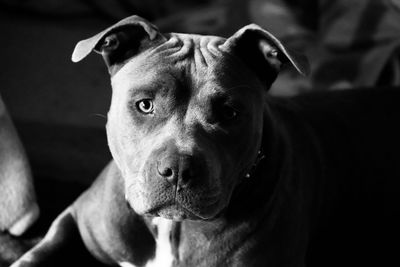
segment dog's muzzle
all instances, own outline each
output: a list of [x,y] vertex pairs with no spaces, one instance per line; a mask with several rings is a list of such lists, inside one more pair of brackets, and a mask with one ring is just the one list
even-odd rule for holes
[[185,219],[207,219],[215,215],[220,207],[220,202],[222,195],[221,185],[218,173],[212,165],[216,163],[209,162],[203,152],[194,150],[190,153],[179,151],[177,146],[168,144],[153,151],[148,158],[145,164],[140,178],[141,182],[135,181],[133,185],[128,188],[127,197],[132,206],[136,212],[156,216],[161,216],[166,218],[178,220]]

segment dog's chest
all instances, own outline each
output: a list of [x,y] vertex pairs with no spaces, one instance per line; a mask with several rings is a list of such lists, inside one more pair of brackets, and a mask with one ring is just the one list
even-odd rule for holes
[[174,222],[170,220],[165,219],[157,217],[152,220],[152,225],[156,230],[156,237],[155,235],[156,243],[156,249],[154,258],[147,262],[146,267],[151,267],[166,266],[164,267],[172,266],[174,260],[173,245],[172,241],[173,227]]
[[176,263],[178,256],[178,248],[180,228],[180,223],[158,217],[151,219],[151,226],[152,230],[156,243],[155,253],[153,258],[148,261],[145,266],[148,267],[154,267],[163,266],[167,267],[174,266],[174,262]]
[[[174,246],[173,233],[175,232],[174,227],[175,222],[158,217],[152,219],[149,223],[156,242],[154,257],[150,258],[144,266],[147,267],[169,267],[173,266],[174,260],[176,257],[174,253]],[[133,264],[128,262],[119,262],[120,267],[137,267]]]
[[[147,225],[152,233],[155,241],[154,255],[142,266],[149,267],[155,267],[200,266],[220,266],[229,261],[229,259],[235,252],[230,245],[235,243],[239,237],[236,234],[227,239],[223,238],[223,231],[218,231],[219,235],[214,231],[209,232],[210,229],[204,229],[190,222],[176,222],[158,217],[147,221]],[[134,264],[127,262],[119,262],[120,267],[137,267]]]

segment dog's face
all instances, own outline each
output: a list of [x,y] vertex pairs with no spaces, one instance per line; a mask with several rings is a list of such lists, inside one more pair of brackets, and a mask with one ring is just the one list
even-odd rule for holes
[[[184,45],[180,50],[173,49],[163,53],[144,52],[126,63],[112,78],[113,96],[107,126],[109,145],[114,158],[123,174],[127,199],[137,213],[157,215],[168,218],[181,219],[207,219],[213,217],[227,205],[232,191],[236,183],[252,163],[260,145],[262,124],[263,96],[262,86],[253,75],[239,65],[235,67],[222,55],[215,55],[207,49],[186,49]],[[200,42],[200,38],[192,38],[193,43]]]
[[[233,190],[253,164],[262,141],[264,94],[275,78],[281,62],[282,49],[265,41],[262,46],[255,36],[245,37],[245,29],[228,39],[209,36],[175,34],[161,35],[154,26],[138,17],[131,18],[99,35],[85,41],[102,53],[109,68],[113,92],[112,103],[108,114],[107,133],[110,150],[125,180],[125,197],[136,213],[160,216],[173,220],[192,219],[211,219],[218,215],[228,204]],[[242,51],[255,44],[256,53],[250,52],[245,56]],[[261,71],[260,66],[267,72],[260,76]],[[254,25],[247,29],[259,30]],[[81,54],[87,55],[87,50]]]

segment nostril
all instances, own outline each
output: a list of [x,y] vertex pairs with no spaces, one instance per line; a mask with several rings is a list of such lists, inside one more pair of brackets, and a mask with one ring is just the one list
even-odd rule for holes
[[187,183],[190,179],[191,181],[192,174],[190,170],[188,169],[186,169],[182,171],[181,176],[182,182]]
[[177,174],[176,176],[172,168],[168,167],[161,167],[163,168],[158,168],[158,172],[160,176],[164,178],[165,180],[172,184],[176,184],[177,180]]
[[169,177],[173,175],[173,172],[171,168],[164,168],[160,173],[159,171],[160,175],[161,175],[165,177]]
[[173,175],[174,173],[172,169],[169,165],[170,164],[164,164],[160,162],[158,162],[157,165],[157,170],[158,174],[164,177],[169,177]]

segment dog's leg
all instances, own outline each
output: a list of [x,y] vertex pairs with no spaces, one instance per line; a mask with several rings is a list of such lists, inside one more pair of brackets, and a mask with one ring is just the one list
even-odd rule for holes
[[18,236],[22,235],[36,220],[39,216],[39,208],[37,204],[30,166],[24,149],[7,109],[0,96],[0,231],[8,231],[11,235]]
[[80,238],[78,228],[71,212],[71,208],[67,208],[64,212],[60,214],[52,224],[49,230],[43,239],[34,247],[26,253],[10,267],[18,267],[27,266],[31,267],[36,266],[64,266],[66,263],[64,258],[73,256],[77,260],[75,251],[82,248],[83,244]]

